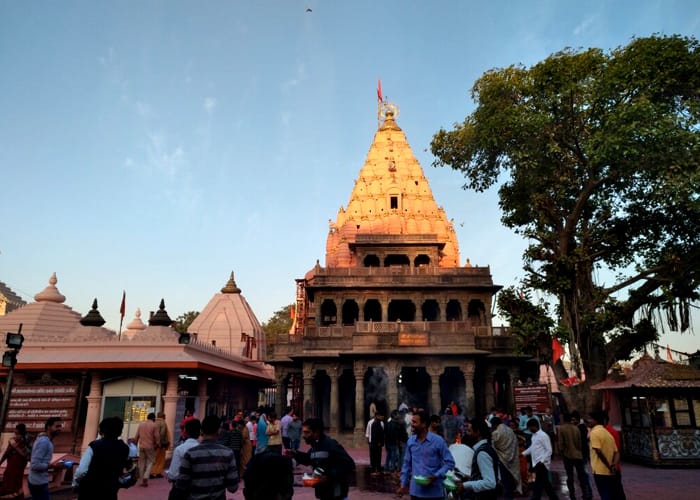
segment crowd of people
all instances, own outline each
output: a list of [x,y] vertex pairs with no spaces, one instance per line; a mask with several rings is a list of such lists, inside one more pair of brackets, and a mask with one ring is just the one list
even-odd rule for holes
[[[376,406],[366,428],[371,475],[390,474],[397,483],[397,495],[409,494],[414,499],[514,498],[526,495],[536,500],[546,493],[551,500],[558,497],[551,480],[551,461],[554,450],[562,456],[570,498],[576,498],[577,487],[584,500],[592,498],[594,484],[602,500],[625,498],[620,469],[620,437],[603,411],[594,411],[584,419],[575,411],[560,416],[548,410],[539,415],[525,406],[516,417],[494,408],[486,417],[467,419],[453,402],[439,415],[429,415],[426,411],[403,404],[387,417]],[[246,500],[288,500],[294,495],[294,467],[309,466],[314,473],[308,477],[319,500],[346,500],[355,462],[338,442],[325,434],[322,420],[313,417],[303,421],[288,407],[281,419],[270,409],[261,408],[246,414],[240,412],[229,420],[210,415],[199,421],[191,411],[186,412],[167,472],[165,468],[165,452],[171,444],[164,413],[150,413],[127,444],[120,438],[124,423],[117,417],[105,418],[99,425],[100,437],[88,445],[73,476],[78,499],[116,500],[119,489],[137,484],[148,488],[149,479],[164,477],[171,483],[169,500],[225,500],[227,492],[236,492],[241,478],[244,482],[243,495]],[[49,479],[54,439],[62,430],[62,421],[54,417],[46,421],[45,430],[32,442],[23,424],[18,424],[0,463],[7,461],[0,497],[20,496],[25,465],[29,462],[28,486],[33,499],[49,499]],[[299,450],[302,439],[308,446],[307,452]],[[593,486],[587,471],[592,471]]]
[[[560,415],[548,409],[537,415],[530,406],[520,408],[520,415],[508,415],[496,408],[482,418],[467,419],[452,402],[440,415],[429,415],[423,410],[402,405],[386,419],[381,410],[375,411],[365,430],[369,449],[371,474],[393,474],[399,484],[398,495],[409,493],[412,498],[445,498],[446,493],[453,498],[514,498],[527,496],[532,499],[540,499],[544,493],[551,499],[558,498],[551,477],[551,460],[555,451],[561,455],[565,467],[570,498],[576,498],[577,483],[583,500],[592,499],[593,487],[587,470],[592,472],[593,482],[602,500],[625,498],[620,469],[620,435],[607,421],[607,415],[601,411],[593,412],[583,420],[577,411]],[[386,457],[382,466],[382,450]]]

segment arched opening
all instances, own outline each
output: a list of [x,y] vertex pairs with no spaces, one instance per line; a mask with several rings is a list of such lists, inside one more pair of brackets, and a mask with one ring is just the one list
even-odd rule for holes
[[399,402],[405,402],[410,408],[414,407],[427,409],[429,401],[430,379],[424,367],[402,367],[397,380],[398,386],[398,394]]
[[472,325],[479,326],[485,325],[485,308],[484,303],[480,300],[474,299],[469,302],[467,314],[468,318]]
[[446,310],[446,321],[462,321],[462,309],[458,300],[452,299],[447,303]]
[[441,407],[445,408],[453,401],[456,403],[461,414],[466,415],[474,414],[466,407],[466,388],[464,374],[458,367],[447,367],[441,376],[439,381],[440,387]]
[[415,321],[416,308],[412,301],[408,300],[393,300],[389,303],[388,312],[388,321]]
[[379,256],[371,254],[373,255],[367,255],[364,259],[363,263],[365,268],[366,267],[380,267],[380,261]]
[[424,254],[419,254],[414,260],[414,266],[417,267],[421,267],[428,266],[430,263],[430,258],[429,256]]
[[439,318],[439,305],[436,299],[429,299],[425,300],[422,306],[422,317],[423,321],[437,321]]
[[321,305],[321,325],[326,326],[333,325],[337,323],[337,307],[334,301],[330,299],[325,299]]
[[313,391],[314,397],[313,410],[315,415],[323,421],[325,427],[330,427],[330,397],[331,383],[330,378],[324,370],[318,370],[313,381]]
[[339,407],[339,414],[340,420],[339,425],[341,430],[350,430],[354,429],[355,421],[355,380],[353,370],[345,369],[338,379]]
[[359,307],[356,301],[352,299],[349,299],[344,302],[342,309],[342,325],[352,325],[358,320],[359,316]]
[[384,262],[384,267],[410,267],[410,260],[408,256],[404,255],[396,254],[386,255]]
[[364,379],[365,401],[364,409],[365,423],[375,416],[370,413],[370,406],[373,402],[376,407],[377,411],[381,411],[385,416],[387,412],[387,404],[386,399],[388,378],[382,367],[369,367],[365,373]]
[[365,302],[363,314],[364,321],[382,321],[382,311],[380,302],[376,299],[369,299]]

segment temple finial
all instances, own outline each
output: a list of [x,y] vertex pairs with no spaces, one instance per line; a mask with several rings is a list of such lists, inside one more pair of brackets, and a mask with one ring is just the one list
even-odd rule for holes
[[234,272],[232,270],[230,276],[230,277],[227,283],[226,284],[221,290],[222,293],[241,293],[241,289],[237,287],[234,276]]

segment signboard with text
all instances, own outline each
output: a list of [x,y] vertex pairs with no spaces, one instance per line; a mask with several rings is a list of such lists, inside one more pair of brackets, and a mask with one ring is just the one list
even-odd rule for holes
[[78,389],[78,385],[19,385],[13,387],[9,401],[4,432],[12,432],[16,424],[23,423],[27,426],[28,431],[34,433],[43,431],[46,420],[51,417],[58,417],[62,419],[64,428],[70,428],[74,417],[75,408]]
[[399,332],[398,342],[399,346],[428,346],[429,344],[428,333],[417,333]]
[[513,389],[515,401],[515,406],[518,411],[523,407],[529,406],[533,408],[534,413],[544,413],[545,409],[551,405],[549,397],[548,386],[546,385],[534,384],[532,385],[527,385],[515,386]]

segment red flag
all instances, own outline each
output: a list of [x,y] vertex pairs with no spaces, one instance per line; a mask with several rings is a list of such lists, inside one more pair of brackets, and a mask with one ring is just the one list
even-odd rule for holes
[[295,307],[296,306],[292,305],[290,307],[290,319],[294,320],[295,318]]
[[383,101],[383,97],[381,84],[381,80],[379,78],[378,80],[377,92],[378,102],[382,103],[381,102]]
[[561,344],[556,338],[552,338],[552,362],[555,363],[563,356],[564,352],[563,346]]
[[125,314],[125,291],[123,291],[123,295],[120,307],[120,314],[122,319],[124,318]]

